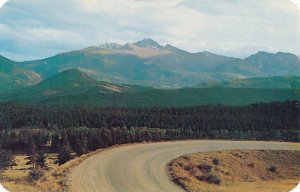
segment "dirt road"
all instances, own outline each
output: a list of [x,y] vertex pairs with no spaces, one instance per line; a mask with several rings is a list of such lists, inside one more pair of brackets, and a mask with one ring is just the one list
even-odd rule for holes
[[200,140],[198,141],[187,141],[145,144],[127,145],[129,146],[118,147],[104,151],[94,156],[89,158],[72,170],[70,180],[72,192],[178,192],[183,191],[180,187],[174,184],[169,178],[166,172],[166,166],[171,160],[184,154],[205,151],[210,151],[236,149],[255,149],[286,150],[300,150],[300,144],[272,142],[238,141],[224,141]]

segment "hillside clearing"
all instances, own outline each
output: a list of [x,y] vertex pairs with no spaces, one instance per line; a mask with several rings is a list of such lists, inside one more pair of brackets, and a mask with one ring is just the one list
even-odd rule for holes
[[224,192],[241,191],[249,192],[254,191],[272,192],[281,191],[289,191],[295,187],[298,184],[300,176],[300,155],[299,151],[273,151],[261,150],[251,151],[247,150],[243,151],[236,150],[232,151],[209,152],[191,154],[182,156],[172,161],[169,165],[169,172],[173,180],[188,191],[199,192],[215,192],[220,191]]

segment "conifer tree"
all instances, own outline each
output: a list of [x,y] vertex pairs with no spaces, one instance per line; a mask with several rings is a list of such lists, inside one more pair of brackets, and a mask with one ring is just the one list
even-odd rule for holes
[[58,154],[58,164],[61,165],[72,159],[73,157],[72,152],[73,154],[73,152],[72,148],[71,148],[69,143],[66,144],[66,145],[61,148]]

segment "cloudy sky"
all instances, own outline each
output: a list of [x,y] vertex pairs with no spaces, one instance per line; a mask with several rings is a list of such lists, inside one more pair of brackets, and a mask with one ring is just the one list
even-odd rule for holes
[[[61,52],[83,48],[92,45],[97,45],[108,42],[124,43],[137,41],[144,38],[151,38],[164,45],[168,43],[192,52],[207,51],[230,56],[244,57],[261,50],[273,52],[282,51],[300,55],[300,9],[299,0],[9,0],[0,8],[0,54],[9,58],[17,60],[25,60],[42,58],[54,55]],[[0,4],[5,0],[0,0]]]

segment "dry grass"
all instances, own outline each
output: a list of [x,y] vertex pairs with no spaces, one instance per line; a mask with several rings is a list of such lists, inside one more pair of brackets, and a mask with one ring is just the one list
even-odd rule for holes
[[[169,165],[169,172],[173,180],[188,191],[199,192],[197,191],[206,192],[223,192],[242,191],[246,192],[258,191],[271,192],[288,191],[295,187],[298,183],[300,178],[300,151],[261,151],[233,151],[211,152],[186,155],[172,161]],[[219,184],[209,184],[207,180],[208,175],[212,175],[220,179],[221,183]],[[272,165],[275,166],[275,172],[268,170]]]
[[53,192],[68,191],[68,177],[70,170],[76,166],[89,157],[94,155],[104,150],[105,149],[99,149],[97,150],[73,159],[62,165],[55,168],[50,171],[47,172],[37,183],[37,188],[41,191]]
[[[29,183],[27,178],[29,173],[32,169],[32,165],[26,165],[27,160],[26,159],[27,156],[23,154],[17,154],[16,156],[16,160],[17,166],[15,166],[11,169],[5,170],[3,174],[3,178],[4,180],[0,183],[3,183],[4,187],[8,189],[8,190],[12,192],[17,191],[27,192],[28,191],[34,191],[32,192],[38,191],[38,188],[34,185],[31,184],[33,183]],[[47,155],[46,162],[48,168],[46,169],[50,170],[55,169],[58,167],[55,163],[56,159],[57,161],[57,154],[53,153],[48,153],[50,154],[45,154]]]
[[54,163],[57,159],[57,154],[47,154],[46,163],[47,161],[48,170],[42,178],[37,181],[33,183],[29,183],[27,179],[28,174],[32,169],[30,165],[26,165],[26,155],[22,155],[20,154],[16,156],[16,160],[18,165],[11,170],[6,170],[3,174],[4,178],[5,178],[2,182],[3,186],[11,192],[53,192],[68,191],[68,174],[70,169],[81,163],[85,159],[98,153],[104,149],[100,149],[93,152],[83,155],[72,160],[60,166]]

